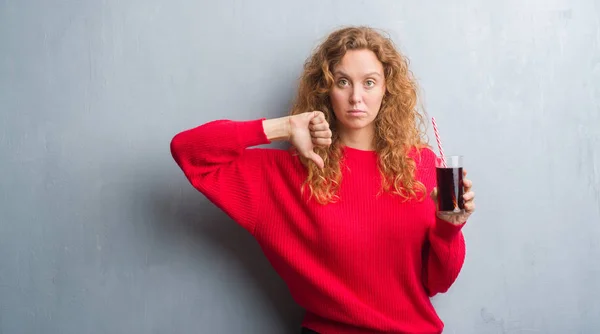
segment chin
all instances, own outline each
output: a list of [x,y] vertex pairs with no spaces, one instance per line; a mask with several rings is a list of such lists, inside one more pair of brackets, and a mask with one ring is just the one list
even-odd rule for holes
[[356,130],[371,126],[373,122],[373,120],[367,119],[345,119],[342,123],[343,126],[348,129]]

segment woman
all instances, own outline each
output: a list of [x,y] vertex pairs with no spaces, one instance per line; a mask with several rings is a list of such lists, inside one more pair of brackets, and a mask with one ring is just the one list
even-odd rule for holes
[[[436,213],[435,198],[435,155],[427,146],[418,127],[423,117],[418,113],[416,87],[407,66],[407,61],[395,48],[392,42],[374,30],[366,27],[350,27],[334,31],[306,62],[297,98],[289,117],[245,121],[217,120],[177,134],[171,142],[172,155],[192,185],[255,237],[274,268],[287,284],[293,297],[307,311],[302,325],[304,333],[441,333],[443,326],[428,297],[447,291],[457,277],[464,261],[465,245],[461,229],[474,208],[471,182],[465,178],[465,212],[458,215],[446,216]],[[280,140],[290,141],[293,150],[251,147]]]

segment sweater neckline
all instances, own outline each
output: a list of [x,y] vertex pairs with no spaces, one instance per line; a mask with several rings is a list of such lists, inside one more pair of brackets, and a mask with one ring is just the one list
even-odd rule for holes
[[354,148],[347,146],[343,146],[343,150],[344,150],[346,154],[355,155],[359,155],[368,156],[377,155],[377,151],[375,150],[365,150]]
[[377,151],[373,150],[363,150],[345,146],[342,148],[343,152],[344,160],[349,163],[353,165],[357,164],[361,165],[366,164],[370,164],[377,161],[378,155]]

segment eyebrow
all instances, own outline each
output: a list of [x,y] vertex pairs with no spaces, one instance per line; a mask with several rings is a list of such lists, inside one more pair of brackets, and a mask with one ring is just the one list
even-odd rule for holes
[[[338,70],[334,72],[334,75],[339,75],[347,77],[349,77],[349,75],[344,72],[340,70]],[[370,72],[365,75],[365,77],[373,76],[377,76],[381,77],[381,74],[378,72]]]

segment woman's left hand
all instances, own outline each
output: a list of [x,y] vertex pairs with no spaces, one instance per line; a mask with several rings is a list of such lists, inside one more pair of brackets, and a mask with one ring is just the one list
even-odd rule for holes
[[[466,170],[463,170],[463,176],[464,192],[463,196],[464,202],[464,212],[457,214],[450,214],[437,211],[437,216],[441,219],[455,225],[460,225],[466,222],[471,214],[475,211],[475,202],[474,204],[475,193],[471,190],[472,186],[472,181],[466,178],[467,172]],[[431,193],[431,197],[437,205],[437,186]]]

